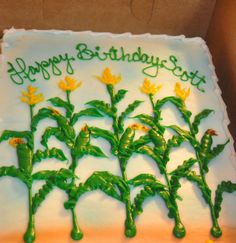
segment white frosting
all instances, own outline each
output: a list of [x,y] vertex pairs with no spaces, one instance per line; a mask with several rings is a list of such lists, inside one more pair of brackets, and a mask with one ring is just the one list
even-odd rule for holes
[[[130,33],[120,34],[62,31],[54,30],[44,31],[32,30],[28,31],[11,29],[4,32],[2,48],[0,76],[0,132],[6,129],[11,130],[29,130],[29,116],[28,107],[20,101],[19,96],[21,91],[26,89],[30,82],[26,80],[23,85],[17,85],[12,82],[7,72],[8,67],[7,62],[15,63],[15,57],[22,57],[28,65],[34,65],[35,61],[46,60],[50,57],[67,53],[76,57],[76,51],[75,47],[77,43],[86,43],[92,49],[98,45],[106,51],[112,46],[117,47],[123,46],[127,53],[133,53],[139,45],[144,52],[165,59],[174,54],[178,59],[178,63],[189,72],[197,70],[206,77],[205,93],[201,92],[188,82],[181,82],[181,86],[192,89],[190,96],[186,101],[187,108],[193,113],[193,117],[205,108],[213,109],[215,112],[201,122],[198,137],[199,139],[208,128],[215,129],[220,136],[214,137],[214,145],[225,142],[229,137],[230,142],[219,156],[210,162],[209,171],[207,175],[207,180],[214,193],[218,184],[223,180],[229,180],[236,181],[235,160],[235,153],[233,147],[233,140],[227,128],[229,121],[224,103],[222,99],[210,53],[204,41],[200,38],[186,38],[182,36],[173,37],[165,35],[131,35]],[[83,82],[81,88],[71,93],[71,99],[77,111],[85,107],[86,102],[95,99],[110,101],[104,85],[96,79],[95,75],[101,75],[105,68],[109,67],[115,75],[121,74],[123,80],[115,86],[116,90],[123,88],[129,91],[124,99],[119,105],[119,111],[123,111],[129,103],[136,99],[145,100],[132,115],[143,113],[151,113],[148,97],[140,92],[139,88],[146,77],[141,71],[145,65],[138,62],[134,63],[109,61],[99,61],[95,59],[90,61],[75,60],[72,65],[75,72],[71,77]],[[96,228],[123,227],[125,215],[124,205],[100,192],[93,192],[87,194],[80,199],[76,209],[78,213],[80,226]],[[23,232],[26,228],[27,216],[27,194],[25,186],[12,178],[0,178],[0,234],[19,230]],[[181,180],[182,186],[179,192],[183,199],[179,204],[181,217],[188,230],[193,221],[197,228],[203,224],[211,226],[210,212],[196,186],[185,180]],[[61,227],[71,224],[70,212],[63,209],[63,202],[67,199],[67,195],[56,188],[41,206],[36,217],[36,226],[40,228]],[[118,162],[114,156],[110,155],[109,145],[103,141],[94,139],[93,143],[101,146],[107,155],[107,159],[94,158],[88,155],[80,160],[76,173],[83,182],[93,171],[104,170],[120,175]],[[144,212],[137,220],[138,228],[152,225],[172,227],[172,220],[168,219],[166,208],[160,198],[154,197],[145,203]],[[64,64],[59,67],[64,71],[61,76],[51,75],[50,80],[43,80],[41,73],[35,76],[37,80],[32,85],[37,86],[44,95],[45,100],[57,96],[65,99],[65,94],[57,86],[59,80],[67,76]],[[144,172],[153,174],[163,181],[158,169],[153,161],[145,156],[135,155],[130,159],[127,168],[127,173],[129,178]],[[156,78],[149,78],[153,82],[163,84],[163,88],[157,93],[156,98],[162,98],[174,94],[175,83],[180,81],[176,76],[162,68]],[[226,197],[219,221],[221,225],[236,227],[236,219],[235,194]],[[181,147],[172,151],[171,160],[167,166],[169,171],[174,169],[185,160],[195,155],[193,150],[189,144],[185,143]],[[14,149],[4,142],[0,146],[0,166],[16,165],[16,157]],[[181,117],[174,107],[169,104],[163,108],[163,124],[179,124],[185,127]],[[82,118],[76,125],[77,132],[85,123],[109,129],[111,125],[108,118],[94,119]],[[44,169],[66,168],[67,164],[50,160],[46,160],[35,166],[34,172]],[[43,148],[39,141],[43,130],[48,126],[54,126],[53,122],[46,120],[40,123],[36,135],[36,148]],[[66,150],[64,146],[54,139],[50,139],[50,146],[59,146]],[[51,104],[44,102],[37,105],[36,110]],[[133,119],[128,119],[125,123],[126,125],[134,123]],[[42,183],[35,183],[34,190],[38,189]],[[68,149],[65,154],[69,157]]]

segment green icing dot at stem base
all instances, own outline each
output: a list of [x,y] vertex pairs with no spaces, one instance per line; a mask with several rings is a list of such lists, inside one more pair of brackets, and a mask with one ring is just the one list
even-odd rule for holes
[[35,241],[35,231],[32,227],[28,229],[24,235],[24,239],[25,243],[31,243]]
[[135,228],[126,229],[125,232],[126,237],[131,238],[135,236],[136,234],[136,228],[134,227]]
[[125,232],[125,236],[129,238],[131,238],[135,236],[136,234],[136,228],[135,224],[129,224],[131,225],[126,225]]
[[81,240],[83,237],[83,233],[77,230],[73,229],[71,232],[71,238],[74,240]]
[[213,235],[216,239],[217,238],[221,237],[222,233],[222,232],[219,226],[214,226],[211,228],[211,232],[210,230],[212,237]]
[[183,238],[186,234],[186,231],[184,225],[181,223],[177,223],[179,224],[176,224],[173,230],[173,235],[174,233],[175,237],[179,238]]

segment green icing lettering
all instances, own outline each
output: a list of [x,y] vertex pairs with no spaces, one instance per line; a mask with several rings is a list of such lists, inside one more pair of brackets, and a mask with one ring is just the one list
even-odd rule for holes
[[[171,54],[168,59],[160,59],[162,58],[145,53],[141,47],[137,47],[136,51],[128,53],[123,46],[117,48],[113,46],[106,51],[105,51],[99,46],[95,46],[94,48],[90,48],[86,43],[78,43],[75,48],[77,52],[76,56],[78,61],[88,61],[96,59],[102,62],[107,61],[123,62],[134,63],[139,62],[145,65],[142,70],[143,74],[150,77],[157,77],[160,70],[165,70],[170,72],[184,82],[190,82],[190,84],[196,87],[199,91],[204,92],[204,84],[206,83],[205,76],[199,74],[199,71],[189,72],[178,64],[178,58]],[[46,60],[39,61],[35,61],[34,65],[27,65],[25,60],[19,57],[15,58],[15,63],[11,62],[7,62],[9,67],[8,72],[10,78],[14,83],[19,85],[23,84],[26,80],[30,82],[36,82],[36,75],[41,75],[41,79],[48,80],[50,79],[52,75],[57,76],[63,75],[59,66],[63,63],[66,67],[66,72],[69,74],[73,74],[74,70],[71,63],[76,61],[76,58],[67,53],[63,55],[54,56]]]
[[58,57],[54,56],[53,57],[48,59],[49,60],[43,60],[40,62],[36,61],[34,66],[29,65],[28,67],[26,63],[22,58],[19,58],[19,57],[15,59],[15,64],[8,62],[7,61],[9,68],[7,71],[11,79],[14,83],[19,85],[23,84],[26,80],[30,82],[35,82],[36,80],[35,75],[39,74],[41,75],[41,79],[49,80],[51,77],[51,75],[59,76],[63,73],[62,72],[58,66],[63,62],[66,66],[66,72],[69,74],[73,74],[74,72],[72,65],[72,62],[76,60],[75,59],[74,57],[70,56],[67,53],[63,55],[58,55]]

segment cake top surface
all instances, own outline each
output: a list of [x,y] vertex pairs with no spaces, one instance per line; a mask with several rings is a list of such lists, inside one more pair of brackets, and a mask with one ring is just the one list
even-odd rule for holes
[[[68,121],[77,137],[83,132],[96,133],[95,127],[114,133],[119,142],[116,154],[114,144],[109,144],[97,134],[91,139],[92,145],[101,148],[91,153],[88,147],[82,156],[78,155],[78,161],[74,171],[78,178],[76,184],[83,183],[96,171],[105,171],[119,177],[127,183],[140,174],[153,175],[164,185],[166,183],[165,176],[172,178],[170,172],[174,171],[186,161],[191,164],[191,171],[200,176],[204,175],[212,192],[212,200],[218,185],[222,180],[235,182],[236,176],[233,140],[227,128],[229,122],[208,48],[202,38],[186,38],[182,36],[173,37],[164,35],[143,35],[119,34],[49,30],[44,31],[34,30],[19,30],[11,29],[4,32],[2,47],[0,81],[3,87],[0,91],[0,130],[29,131],[33,134],[33,152],[46,150],[41,138],[47,127],[63,127],[57,117]],[[123,201],[118,201],[90,188],[90,192],[81,198],[76,207],[79,212],[81,224],[88,228],[104,229],[118,225],[123,225],[125,216]],[[0,208],[0,213],[5,218],[0,223],[1,232],[24,231],[27,220],[27,209],[25,186],[2,177],[0,205],[6,205]],[[210,227],[211,223],[210,213],[201,191],[195,184],[188,181],[189,177],[185,174],[181,180],[179,195],[183,200],[177,200],[182,220],[187,228],[193,228],[192,223],[201,228],[203,222]],[[168,160],[162,170],[157,161],[165,161],[166,147],[160,150],[161,146],[150,140],[147,146],[157,147],[157,155],[162,157],[155,157],[142,147],[132,151],[132,155],[127,156],[128,147],[121,148],[122,133],[135,130],[135,140],[156,130],[144,118],[160,116],[157,120],[159,134],[167,147],[174,135],[182,138],[181,144],[170,149]],[[52,224],[58,229],[70,224],[68,212],[62,209],[67,197],[64,191],[56,188],[42,206],[37,213],[36,221],[40,229],[50,228]],[[48,148],[59,148],[67,159],[67,163],[58,162],[53,156],[33,165],[31,174],[46,170],[68,169],[74,154],[82,152],[71,152],[76,146],[76,140],[70,144],[65,136],[61,139],[55,135],[48,140]],[[154,220],[159,217],[158,225],[168,228],[171,221],[167,216],[168,212],[161,197],[154,197],[145,204],[143,213],[138,219],[139,228],[157,224]],[[14,153],[14,149],[2,138],[0,146],[0,166],[17,166],[19,153]],[[236,221],[233,216],[236,212],[232,195],[226,197],[227,210],[223,208],[219,222],[226,226],[235,227]],[[206,161],[204,155],[211,156],[212,161],[208,157],[206,168],[201,170],[197,161]],[[33,193],[37,193],[43,184],[37,181],[32,186]],[[132,187],[131,202],[141,190]],[[13,212],[22,224],[12,224]],[[41,117],[44,111],[45,119],[35,121],[38,113]],[[214,149],[219,143],[221,147],[213,156]],[[128,159],[122,171],[121,160]],[[114,126],[114,114],[116,114],[118,125]],[[17,142],[16,149],[26,142]],[[213,141],[204,144],[206,137]],[[209,145],[209,151],[202,155],[204,150]],[[109,217],[112,211],[114,218]],[[52,209],[55,217],[51,216]],[[72,114],[79,114],[73,118]],[[65,101],[62,105],[61,100]]]

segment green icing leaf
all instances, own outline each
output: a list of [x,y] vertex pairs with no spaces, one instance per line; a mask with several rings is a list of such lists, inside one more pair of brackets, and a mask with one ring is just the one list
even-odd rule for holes
[[135,187],[145,185],[152,186],[150,185],[155,186],[156,189],[166,189],[166,188],[161,182],[157,180],[155,176],[150,174],[139,174],[139,175],[128,181],[128,183]]
[[47,100],[53,104],[53,105],[57,107],[61,107],[65,109],[66,111],[66,117],[69,118],[70,118],[73,113],[74,109],[74,105],[70,104],[69,102],[65,101],[58,97],[53,97],[55,98],[51,98]]
[[180,200],[181,202],[182,200],[182,199],[178,194],[178,190],[181,186],[180,182],[178,181],[182,178],[179,176],[172,175],[172,177],[170,179],[170,192],[173,197]]
[[119,155],[120,157],[126,159],[124,160],[128,160],[132,154],[134,150],[133,142],[135,134],[135,131],[132,129],[128,127],[122,135],[120,139],[119,148]]
[[68,191],[72,189],[73,185],[69,182],[66,181],[69,179],[76,178],[76,177],[70,170],[66,169],[61,169],[58,171],[49,171],[47,170],[38,172],[34,174],[33,175],[33,180],[46,180],[46,182],[42,187],[34,196],[32,200],[33,202],[33,213],[37,213],[36,212],[38,208],[42,203],[45,199],[48,194],[52,191],[53,187],[57,187],[63,190]]
[[91,136],[96,138],[100,137],[105,139],[106,140],[110,143],[111,147],[112,154],[117,155],[118,151],[118,144],[117,140],[112,132],[111,132],[107,130],[96,127],[89,127],[90,133],[91,131]]
[[76,113],[73,115],[70,123],[72,126],[77,122],[79,118],[83,116],[94,117],[103,117],[103,115],[95,108],[88,108],[84,110],[79,111],[81,112]]
[[143,146],[138,148],[135,152],[137,153],[144,154],[152,158],[156,163],[157,164],[161,174],[164,174],[165,173],[165,169],[166,169],[164,164],[159,154],[156,154],[154,148],[151,147],[147,145],[145,145]]
[[200,124],[201,120],[209,116],[209,114],[213,112],[213,110],[208,109],[204,109],[203,111],[196,115],[192,124],[193,133],[196,134],[198,133],[198,127]]
[[186,141],[189,141],[194,148],[197,149],[198,145],[198,141],[197,143],[196,139],[194,139],[190,133],[190,132],[187,131],[183,129],[176,125],[172,125],[170,126],[166,126],[169,128],[176,132],[176,133],[182,137],[184,137],[182,138]]
[[164,162],[165,166],[170,159],[169,157],[171,149],[171,148],[178,147],[185,141],[188,140],[184,137],[179,135],[175,135],[173,136],[171,137],[173,138],[168,139],[166,146],[166,148],[163,154],[163,164]]
[[171,129],[181,136],[189,140],[191,139],[191,134],[187,131],[183,129],[176,125],[169,125],[171,126],[166,126]]
[[48,144],[47,146],[48,141],[51,136],[55,136],[59,141],[64,142],[69,148],[73,147],[74,141],[73,143],[73,139],[71,139],[65,136],[63,132],[60,127],[49,127],[47,128],[46,128],[43,135],[42,136],[41,143],[44,147],[48,148]]
[[211,160],[217,156],[223,151],[225,147],[229,142],[229,140],[228,140],[223,144],[219,144],[211,150],[208,156],[208,159]]
[[192,171],[189,171],[186,176],[186,178],[190,181],[195,182],[198,186],[202,193],[202,195],[204,199],[207,204],[211,204],[211,191],[208,187],[203,181],[201,177],[202,176],[197,175],[196,172]]
[[76,204],[78,200],[82,195],[90,190],[89,186],[85,186],[84,183],[80,183],[77,187],[76,185],[73,186],[68,190],[67,191],[69,198],[64,204],[64,208],[67,209],[71,209],[75,208]]
[[114,97],[114,104],[117,104],[118,103],[124,98],[126,93],[127,93],[127,90],[125,90],[121,89],[121,91],[120,89]]
[[173,201],[171,197],[169,192],[166,190],[162,190],[164,191],[159,191],[159,194],[164,201],[169,211],[168,216],[170,218],[176,218],[176,217],[178,214],[177,210],[176,203],[173,203]]
[[46,170],[37,172],[32,175],[32,179],[35,180],[56,180],[54,179],[66,180],[71,178],[75,178],[76,177],[71,170],[65,169],[63,168],[58,171],[54,170]]
[[197,161],[196,159],[191,158],[189,159],[184,161],[183,164],[178,166],[177,169],[176,169],[170,173],[172,176],[185,177],[189,171],[190,169]]
[[211,149],[213,142],[212,136],[213,136],[209,131],[208,129],[204,134],[201,140],[201,141],[198,151],[199,149],[199,156],[201,160],[202,166],[204,173],[206,173],[209,171],[208,166],[208,165],[210,161],[211,160],[220,154],[228,143],[229,141],[229,140],[227,141],[223,144],[219,144],[215,147],[212,149]]
[[133,142],[134,151],[135,150],[137,150],[141,147],[151,142],[151,140],[149,136],[150,135],[144,135],[138,138],[138,139]]
[[150,184],[152,185],[144,186],[144,188],[136,196],[134,199],[134,201],[132,207],[133,215],[134,219],[136,217],[143,212],[143,204],[145,200],[156,195],[157,194],[163,199],[165,203],[167,208],[169,209],[169,214],[167,215],[171,218],[175,217],[176,213],[176,209],[174,205],[172,204],[169,193],[166,189],[159,187],[161,188],[157,188],[154,184]]
[[26,174],[19,169],[14,166],[2,166],[4,167],[0,167],[0,177],[7,176],[14,177],[20,180],[24,183],[29,187],[31,186],[32,182],[30,176],[27,174]]
[[134,218],[143,212],[143,204],[146,199],[150,197],[152,197],[157,194],[164,200],[166,205],[169,210],[169,217],[174,217],[176,209],[171,202],[170,196],[168,191],[165,185],[164,185],[159,181],[155,178],[155,176],[148,174],[140,174],[134,178],[130,180],[129,179],[129,184],[133,185],[134,186],[144,186],[144,188],[135,196],[132,208]]
[[186,109],[186,108],[185,104],[183,100],[177,97],[171,96],[170,97],[166,97],[160,100],[157,100],[155,107],[155,112],[158,112],[163,105],[168,102],[170,102],[176,106],[182,115],[182,116],[187,123],[189,123],[189,118],[190,118],[192,113]]
[[114,117],[113,116],[116,111],[117,110],[113,110],[110,105],[104,102],[105,101],[96,100],[92,100],[94,101],[90,101],[85,104],[87,104],[94,107],[105,114],[110,117]]
[[188,176],[191,168],[197,161],[196,159],[191,158],[189,159],[184,161],[182,165],[178,166],[177,169],[176,169],[170,173],[171,177],[170,182],[171,188],[171,192],[174,196],[179,198],[177,194],[178,189],[182,186],[181,185],[179,182],[180,179],[185,177]]
[[0,137],[0,144],[3,141],[9,140],[11,138],[25,138],[27,141],[28,146],[32,149],[34,145],[33,139],[33,135],[31,131],[17,131],[5,130]]
[[42,186],[42,187],[34,196],[32,199],[32,213],[35,214],[37,210],[42,203],[45,199],[48,194],[53,190],[53,186],[52,182],[48,181]]
[[59,141],[65,141],[62,139],[64,139],[63,135],[60,129],[61,128],[53,127],[50,127],[46,128],[42,136],[41,143],[44,147],[48,148],[48,144],[47,146],[48,140],[49,140],[51,136],[55,136]]
[[39,122],[44,119],[49,118],[50,118],[57,121],[57,120],[60,115],[64,121],[64,123],[68,123],[67,122],[66,118],[63,119],[63,116],[58,113],[58,114],[55,113],[51,110],[53,109],[45,108],[41,108],[38,112],[38,113],[34,115],[32,121],[31,126],[33,131],[36,131],[36,128]]
[[166,129],[157,122],[155,122],[155,118],[149,115],[145,114],[141,114],[134,117],[134,118],[138,119],[140,122],[144,124],[149,126],[154,129],[160,134],[163,135],[165,130]]
[[58,126],[62,132],[63,136],[67,139],[73,139],[75,136],[75,132],[72,126],[70,126],[66,118],[59,113],[56,112],[51,109],[47,108],[41,108],[35,116],[34,115],[32,121],[31,126],[33,131],[34,130],[35,132],[37,124],[43,119],[50,118],[56,121],[58,125]]
[[221,210],[221,205],[223,201],[223,193],[225,192],[232,193],[236,191],[236,183],[234,183],[230,181],[222,181],[218,186],[216,190],[214,206],[214,210],[217,218],[218,218]]
[[133,202],[132,207],[133,218],[135,218],[143,212],[143,205],[145,200],[151,197],[155,196],[156,192],[149,186],[145,186],[135,197]]
[[179,147],[183,142],[187,140],[187,138],[183,136],[179,135],[175,135],[167,141],[167,147],[170,148],[175,147]]
[[107,195],[117,199],[117,200],[124,201],[123,195],[129,190],[128,186],[122,178],[118,176],[114,175],[109,172],[105,171],[98,171],[100,172],[95,172],[86,180],[85,185],[88,189],[90,191],[99,189],[100,190],[107,194]]
[[125,111],[122,112],[118,119],[118,127],[121,133],[122,131],[123,133],[124,122],[125,118],[135,110],[143,101],[135,100],[133,103],[129,104],[127,108],[126,107]]
[[61,161],[63,161],[67,160],[67,159],[62,150],[54,147],[51,149],[47,149],[43,151],[41,150],[37,150],[34,155],[33,158],[33,163],[41,162],[44,159],[51,158],[55,158]]
[[97,157],[101,157],[105,158],[107,157],[99,147],[92,145],[88,145],[86,151],[87,151],[86,154],[91,155]]
[[151,127],[155,127],[155,125],[154,118],[152,116],[145,114],[142,114],[132,117],[137,119],[144,124],[149,126]]

